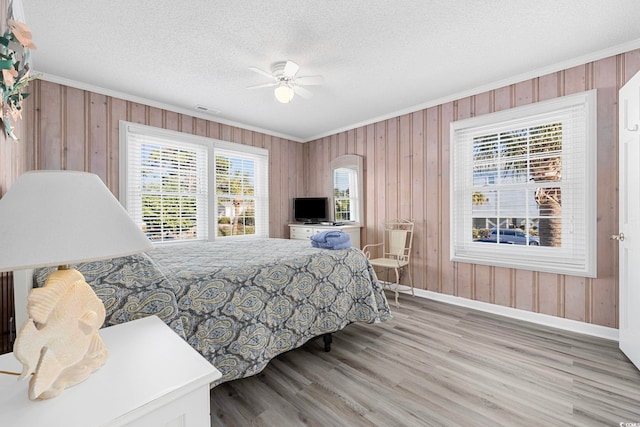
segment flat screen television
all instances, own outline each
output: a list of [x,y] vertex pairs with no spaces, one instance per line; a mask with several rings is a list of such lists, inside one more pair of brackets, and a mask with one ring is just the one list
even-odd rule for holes
[[293,214],[295,221],[298,221],[308,223],[318,223],[322,221],[329,221],[328,202],[328,197],[307,197],[305,198],[293,198]]

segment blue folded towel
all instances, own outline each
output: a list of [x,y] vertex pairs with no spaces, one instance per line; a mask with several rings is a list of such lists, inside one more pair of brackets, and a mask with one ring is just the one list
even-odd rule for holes
[[351,247],[351,241],[349,241],[342,243],[334,244],[311,241],[313,247],[327,249],[342,249]]
[[339,243],[343,243],[350,240],[349,234],[336,230],[328,230],[312,235],[310,239],[317,242],[335,244]]
[[328,249],[343,249],[351,247],[350,235],[341,231],[329,230],[315,234],[310,237],[311,242],[313,247]]

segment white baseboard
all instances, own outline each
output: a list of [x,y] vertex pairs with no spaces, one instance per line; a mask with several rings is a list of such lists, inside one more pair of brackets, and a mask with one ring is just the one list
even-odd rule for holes
[[[498,305],[440,293],[419,289],[415,289],[415,296],[420,297],[486,312],[520,320],[526,321],[563,330],[594,336],[615,341],[619,341],[618,329],[596,325],[574,320],[538,313]],[[411,287],[401,285],[399,288],[400,293],[411,295]]]

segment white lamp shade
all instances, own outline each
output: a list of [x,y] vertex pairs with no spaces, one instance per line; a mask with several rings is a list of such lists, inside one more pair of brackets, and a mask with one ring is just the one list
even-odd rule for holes
[[152,249],[150,242],[98,176],[92,173],[69,171],[35,171],[22,174],[0,200],[0,272],[30,268],[71,264],[123,256]]
[[292,99],[294,95],[294,90],[290,87],[285,84],[280,84],[274,91],[274,95],[277,101],[281,103],[289,103]]

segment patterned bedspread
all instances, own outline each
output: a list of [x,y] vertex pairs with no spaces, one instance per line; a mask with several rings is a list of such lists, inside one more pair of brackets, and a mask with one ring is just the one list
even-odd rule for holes
[[[256,374],[276,355],[300,346],[313,337],[340,330],[351,322],[381,322],[391,317],[387,300],[370,264],[359,249],[328,250],[313,248],[308,240],[263,239],[189,244],[158,247],[148,253],[104,261],[80,264],[76,266],[103,301],[107,311],[106,326],[156,314],[223,373],[219,383]],[[36,278],[41,287],[50,268],[37,271]]]

